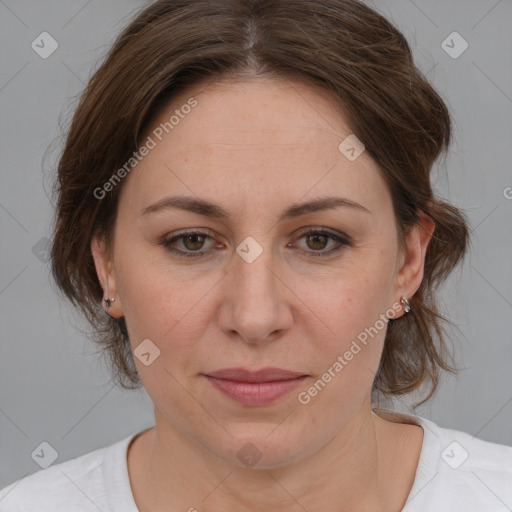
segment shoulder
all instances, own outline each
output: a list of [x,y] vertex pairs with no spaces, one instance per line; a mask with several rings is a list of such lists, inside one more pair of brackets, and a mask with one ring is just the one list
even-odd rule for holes
[[464,471],[485,470],[489,471],[502,472],[512,475],[512,447],[483,440],[461,431],[443,428],[438,427],[442,440],[447,444],[442,453],[443,458],[452,469],[457,466]]
[[106,447],[101,448],[67,461],[54,465],[14,482],[0,491],[0,511],[5,512],[63,512],[96,510],[110,510],[105,501],[105,466],[113,463],[116,458],[119,464],[119,457],[126,448],[133,435]]
[[414,489],[418,504],[423,501],[430,506],[421,510],[455,511],[462,510],[466,512],[486,510],[499,511],[509,511],[512,506],[512,447],[485,441],[461,431],[440,427],[430,420],[418,417],[425,432],[425,439],[420,462],[424,478],[417,474],[422,483]]
[[374,410],[381,417],[393,422],[418,425],[423,429],[423,439],[419,461],[417,466],[413,484],[406,503],[403,512],[481,512],[485,511],[500,512],[509,512],[512,508],[512,447],[482,440],[465,432],[441,427],[431,420],[418,416],[387,409],[378,408]]

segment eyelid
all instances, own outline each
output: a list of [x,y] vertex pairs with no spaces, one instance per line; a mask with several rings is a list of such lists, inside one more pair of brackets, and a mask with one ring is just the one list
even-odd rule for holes
[[[171,249],[170,244],[180,240],[188,236],[195,235],[200,236],[213,242],[213,238],[211,230],[207,228],[189,228],[187,229],[181,230],[170,235],[164,235],[161,239],[159,243],[165,247]],[[210,252],[208,251],[187,251],[179,250],[176,252],[192,254],[193,253]]]
[[315,233],[319,233],[329,235],[339,239],[348,245],[352,245],[353,241],[351,237],[342,232],[337,231],[326,228],[322,226],[306,226],[299,229],[294,235],[295,237],[299,237],[312,232]]
[[318,258],[324,258],[326,259],[336,257],[345,248],[354,246],[352,239],[343,233],[334,232],[329,229],[321,227],[314,227],[310,226],[302,229],[295,235],[295,242],[288,244],[287,248],[295,244],[297,240],[300,240],[307,235],[321,235],[326,236],[335,243],[335,247],[328,250],[319,250],[317,251],[309,249],[298,248],[301,253],[309,257]]

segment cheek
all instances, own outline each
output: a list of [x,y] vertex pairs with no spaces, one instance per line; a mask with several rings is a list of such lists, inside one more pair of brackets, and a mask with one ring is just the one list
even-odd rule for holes
[[[163,410],[175,408],[191,421],[200,414],[194,401],[185,390],[191,388],[191,384],[187,379],[198,371],[195,367],[201,359],[199,340],[203,337],[203,331],[209,320],[205,315],[205,304],[202,300],[213,285],[213,280],[207,279],[192,281],[183,280],[156,266],[135,263],[131,257],[125,260],[119,268],[119,272],[123,277],[119,292],[121,297],[135,363],[139,375],[146,390],[156,405]],[[144,358],[143,354],[148,353],[149,357]]]
[[[164,259],[151,255],[159,251],[148,251],[143,248],[137,248],[135,244],[130,244],[130,250],[126,250],[127,244],[123,244],[120,237],[116,262],[116,278],[132,347],[134,351],[143,340],[149,339],[159,348],[161,357],[155,362],[168,364],[169,357],[173,365],[187,366],[187,354],[194,349],[194,341],[199,338],[208,322],[207,314],[208,291],[215,287],[219,276],[207,275],[193,277],[166,264]],[[134,358],[141,375],[147,372],[147,368]]]
[[320,381],[311,391],[310,398],[320,404],[328,405],[328,401],[355,403],[357,396],[367,396],[370,390],[380,361],[387,325],[385,314],[391,305],[393,274],[393,253],[378,250],[368,252],[366,257],[362,257],[347,264],[345,268],[331,278],[315,282],[308,279],[297,286],[297,295],[303,299],[304,305],[302,325],[307,332],[306,339],[311,341],[311,352],[315,354],[311,366],[312,371]]
[[347,256],[342,265],[321,275],[301,277],[293,277],[295,284],[294,289],[297,295],[309,309],[315,313],[325,326],[327,337],[341,335],[343,339],[356,335],[358,331],[374,323],[378,316],[389,308],[393,290],[394,272],[394,256],[393,251],[375,250],[367,246],[363,251],[353,253]]

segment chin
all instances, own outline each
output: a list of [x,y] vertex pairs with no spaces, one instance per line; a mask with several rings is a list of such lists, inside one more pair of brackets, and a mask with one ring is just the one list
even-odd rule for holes
[[274,469],[286,466],[299,461],[318,449],[318,446],[313,446],[314,442],[305,445],[305,435],[297,431],[293,432],[289,429],[278,431],[275,424],[260,424],[259,429],[253,424],[250,428],[244,429],[243,434],[239,432],[235,433],[228,429],[233,437],[226,436],[227,450],[219,450],[220,443],[213,443],[209,442],[205,443],[210,451],[230,464],[249,469]]

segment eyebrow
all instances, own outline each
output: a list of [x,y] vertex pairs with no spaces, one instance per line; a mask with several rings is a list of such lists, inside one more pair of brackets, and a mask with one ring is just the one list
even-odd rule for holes
[[[207,200],[182,195],[166,197],[146,207],[142,211],[142,216],[153,213],[171,209],[178,209],[195,213],[205,216],[210,217],[227,220],[230,216],[228,212],[220,206]],[[350,207],[371,214],[371,211],[362,205],[354,201],[345,198],[333,196],[328,196],[301,203],[294,203],[283,211],[278,221],[293,219],[309,213],[341,207]]]

